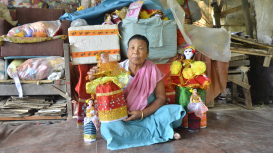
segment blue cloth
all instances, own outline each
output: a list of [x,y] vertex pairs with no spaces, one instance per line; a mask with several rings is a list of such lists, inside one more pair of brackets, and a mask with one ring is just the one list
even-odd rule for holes
[[[106,123],[101,123],[101,132],[102,136],[107,142],[107,148],[113,150],[123,149],[132,147],[145,146],[157,143],[165,142],[173,138],[174,132],[173,128],[179,127],[182,123],[182,119],[186,113],[181,105],[164,105],[158,109],[155,113],[147,117],[142,120],[128,121],[127,122],[121,121]],[[156,99],[153,92],[148,99],[149,104]]]
[[[66,13],[59,18],[60,20],[64,20],[64,19],[68,20],[73,21],[77,19],[85,19],[89,25],[93,25],[102,24],[104,21],[104,17],[106,12],[112,12],[118,9],[122,9],[124,7],[129,7],[129,5],[133,2],[138,0],[104,0],[99,6],[93,7],[79,11],[72,13]],[[148,9],[156,9],[161,10],[164,14],[166,16],[170,19],[174,19],[170,9],[164,10],[164,9],[161,4],[158,0],[146,0],[143,5],[143,8]]]

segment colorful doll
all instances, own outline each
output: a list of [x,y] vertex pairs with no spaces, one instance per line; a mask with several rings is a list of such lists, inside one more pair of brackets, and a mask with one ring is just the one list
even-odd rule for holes
[[197,89],[195,88],[193,89],[192,90],[192,94],[190,98],[190,102],[187,107],[188,109],[188,113],[194,112],[197,117],[201,118],[203,117],[205,112],[209,110],[208,109],[204,104],[200,96],[198,95],[197,94]]
[[[206,127],[207,123],[206,115],[207,107],[203,103],[205,100],[205,90],[208,89],[211,83],[211,79],[205,75],[206,68],[206,64],[201,61],[194,61],[193,58],[196,51],[194,47],[190,45],[185,45],[182,52],[184,57],[179,60],[173,62],[170,68],[171,73],[168,79],[170,80],[169,87],[176,90],[176,94],[175,103],[182,105],[187,112],[186,116],[183,119],[182,127],[188,128],[190,124],[195,125],[196,129],[202,128]],[[199,120],[199,125],[195,124],[191,124],[195,120]],[[194,89],[193,96],[190,90]],[[195,115],[197,112],[198,116]],[[191,109],[194,108],[194,111]],[[200,93],[200,95],[196,93]]]
[[183,49],[184,49],[182,53],[183,53],[184,57],[179,61],[174,61],[171,66],[170,69],[171,73],[170,78],[171,82],[169,84],[171,88],[174,88],[176,84],[177,85],[184,87],[192,88],[207,89],[211,83],[211,80],[205,74],[206,69],[206,65],[204,62],[200,61],[194,61],[193,58],[196,52],[195,48],[190,45],[186,45]]
[[87,100],[87,102],[89,105],[86,109],[86,117],[84,119],[84,141],[89,143],[95,141],[96,141],[96,131],[99,131],[100,126],[100,122],[98,117],[96,109],[96,105],[93,100]]
[[126,71],[119,65],[117,61],[109,61],[109,57],[107,53],[101,52],[96,56],[99,61],[98,64],[98,72],[94,75],[96,78],[86,84],[86,89],[87,93],[90,93],[92,98],[96,96],[98,109],[98,113],[100,121],[105,123],[112,122],[124,119],[128,117],[127,111],[127,107],[124,96],[122,88],[128,83],[129,79],[129,72]]
[[106,18],[105,23],[104,21],[102,25],[107,25],[105,24],[112,25],[113,25],[113,22],[111,21],[112,19],[111,15],[107,13],[105,14]]

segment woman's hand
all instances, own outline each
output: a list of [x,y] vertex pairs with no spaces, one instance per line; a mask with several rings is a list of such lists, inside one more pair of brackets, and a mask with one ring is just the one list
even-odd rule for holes
[[99,68],[96,66],[92,68],[87,72],[87,73],[89,77],[89,79],[90,81],[94,79],[96,78],[93,76],[93,75],[99,71],[97,69]]
[[131,116],[125,119],[122,120],[125,121],[132,121],[138,119],[139,119],[143,116],[142,115],[141,111],[137,110],[133,111],[130,111],[132,112],[128,111],[128,115],[132,115]]

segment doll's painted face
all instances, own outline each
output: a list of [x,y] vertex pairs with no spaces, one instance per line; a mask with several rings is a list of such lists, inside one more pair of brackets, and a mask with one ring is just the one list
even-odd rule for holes
[[193,55],[192,50],[191,48],[188,48],[184,50],[184,54],[186,59],[191,59]]
[[102,53],[100,56],[102,63],[107,63],[109,60],[109,58],[108,54]]
[[197,94],[197,89],[193,89],[193,94]]
[[93,100],[89,100],[89,107],[92,108],[94,104],[94,101]]

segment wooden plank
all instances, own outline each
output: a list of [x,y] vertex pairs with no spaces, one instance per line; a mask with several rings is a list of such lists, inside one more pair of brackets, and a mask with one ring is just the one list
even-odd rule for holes
[[51,89],[60,95],[68,100],[71,100],[71,97],[70,97],[65,93],[56,87],[57,86],[52,85],[51,88]]
[[[22,85],[23,93],[24,97],[26,95],[57,95],[59,94],[52,90],[51,89],[52,84],[43,84],[39,85],[31,84],[20,84]],[[7,96],[17,95],[18,97],[18,93],[16,88],[14,84],[10,84],[6,85],[7,84],[1,84],[0,87],[0,96]],[[60,89],[65,91],[66,87],[65,85],[59,85],[59,89]]]
[[[265,59],[263,65],[265,67],[269,67],[270,65],[270,63],[272,56],[273,55],[265,57]],[[269,49],[269,53],[273,53],[273,49]]]
[[[221,13],[221,17],[225,17],[226,15],[240,11],[244,9],[242,5],[235,7],[224,11],[222,12]],[[248,3],[248,6],[250,6],[250,3]]]
[[241,86],[246,89],[249,90],[251,86],[247,83],[242,81],[241,74],[237,74],[235,75],[228,75],[228,80],[236,84]]
[[237,84],[236,84],[232,82],[231,96],[233,104],[238,104],[238,102],[236,98],[237,98]]
[[253,41],[248,40],[248,39],[236,37],[237,36],[231,36],[231,40],[232,39],[246,43],[258,46],[265,48],[269,48],[267,49],[273,48],[273,46],[268,45],[266,44],[260,43]]
[[67,94],[69,98],[67,100],[67,111],[68,117],[72,117],[73,112],[72,108],[71,95],[71,87],[70,70],[70,55],[69,44],[67,43],[66,42],[63,46],[64,50],[65,66],[65,70],[66,86],[66,96]]
[[[253,109],[251,96],[250,91],[249,89],[245,88],[243,88],[244,95],[245,99],[245,103],[247,107],[247,109],[252,110]],[[248,81],[248,77],[246,72],[243,79],[243,82],[248,84],[249,82]]]
[[235,70],[230,70],[229,69],[228,74],[236,74],[241,73],[241,71],[237,69]]
[[66,117],[56,116],[28,116],[26,117],[0,117],[0,121],[16,120],[46,120],[61,119],[66,119]]
[[250,60],[241,60],[237,61],[232,61],[229,63],[229,67],[234,67],[243,66],[244,65],[245,66],[250,65]]
[[258,49],[246,48],[240,48],[230,47],[231,52],[234,53],[238,53],[251,55],[262,56],[268,56],[272,55],[272,53],[267,51]]
[[242,4],[244,11],[244,17],[245,21],[246,29],[247,34],[252,38],[254,38],[253,35],[253,31],[251,21],[250,15],[249,6],[248,0],[242,0]]
[[244,60],[248,58],[249,58],[249,56],[244,54],[236,53],[231,53],[231,57],[230,61]]

